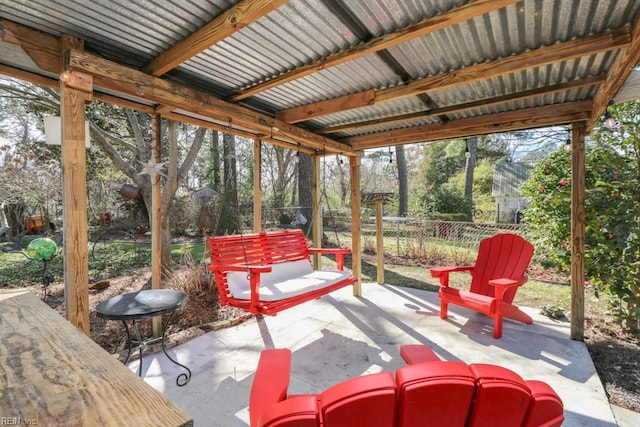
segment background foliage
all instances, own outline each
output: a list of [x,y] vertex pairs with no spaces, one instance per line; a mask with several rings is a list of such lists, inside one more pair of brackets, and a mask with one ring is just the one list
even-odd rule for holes
[[[640,113],[640,102],[608,107],[616,119],[616,125],[612,128],[601,126],[594,130],[586,144],[585,153],[585,209],[586,217],[585,240],[585,254],[586,276],[590,284],[610,295],[612,313],[626,321],[628,328],[638,331],[638,320],[640,316],[640,231],[638,222],[640,209],[640,136],[637,125]],[[525,223],[529,225],[538,258],[548,265],[555,266],[568,270],[571,262],[570,242],[571,234],[570,214],[571,206],[571,153],[565,150],[559,149],[537,164],[529,181],[524,184],[523,191],[531,201],[525,213]]]

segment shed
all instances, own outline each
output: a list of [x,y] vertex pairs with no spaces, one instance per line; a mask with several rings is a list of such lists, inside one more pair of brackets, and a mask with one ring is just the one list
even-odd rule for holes
[[520,213],[526,205],[526,200],[521,194],[521,188],[524,182],[529,179],[529,174],[533,167],[533,163],[517,162],[504,162],[495,165],[492,190],[492,195],[495,199],[496,213],[496,221],[502,223],[520,223]]

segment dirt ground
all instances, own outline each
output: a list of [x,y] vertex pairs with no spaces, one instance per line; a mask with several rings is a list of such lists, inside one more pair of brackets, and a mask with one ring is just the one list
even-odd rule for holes
[[[617,322],[607,321],[600,315],[591,315],[587,313],[585,328],[585,340],[598,373],[603,383],[611,403],[640,413],[640,337],[626,332]],[[190,282],[188,277],[184,280],[179,280],[169,287],[185,289],[189,295],[186,306],[172,319],[168,332],[174,343],[179,343],[211,330],[228,326],[242,321],[249,317],[244,313],[234,308],[220,307],[215,286],[210,290],[211,283],[203,283],[186,290],[184,284]],[[112,296],[150,288],[150,271],[141,271],[135,274],[120,277],[110,280],[108,288],[97,290],[90,289],[89,296],[91,338],[107,351],[123,360],[125,354],[126,336],[121,322],[108,321],[98,318],[95,314],[95,307],[102,301]],[[64,316],[64,297],[62,284],[54,284],[49,287],[49,293],[46,302]],[[139,321],[141,331],[146,336],[151,336],[151,321]],[[189,272],[175,272],[178,277],[193,274]]]

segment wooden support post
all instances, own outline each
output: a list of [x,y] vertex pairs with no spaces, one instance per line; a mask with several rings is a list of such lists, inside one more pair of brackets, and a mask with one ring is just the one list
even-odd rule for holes
[[[151,251],[152,289],[162,289],[162,270],[161,255],[162,251],[161,238],[162,231],[161,210],[162,201],[161,188],[161,182],[160,173],[150,176],[152,188],[151,201],[151,207],[152,213],[151,218],[152,222],[151,227]],[[153,147],[152,156],[156,164],[160,163],[161,159],[162,117],[156,113],[153,118]],[[152,318],[152,332],[155,337],[161,336],[162,332],[162,316]]]
[[377,284],[384,284],[384,247],[383,224],[383,200],[376,200],[375,203],[376,229],[377,257]]
[[571,290],[572,294],[570,336],[572,340],[584,341],[584,291],[585,269],[584,248],[585,226],[585,136],[586,123],[578,122],[572,125],[572,142],[571,215]]
[[[85,103],[91,101],[93,86],[92,76],[74,71],[69,71],[63,59],[61,66],[60,84],[61,138],[63,190],[63,256],[66,316],[69,322],[86,334],[90,335],[88,289],[88,234],[86,175],[85,118]],[[66,58],[70,49],[83,47],[82,42],[65,34],[61,39],[61,58]]]
[[262,163],[261,152],[262,142],[258,139],[254,139],[254,169],[253,185],[254,189],[253,210],[253,232],[262,232],[262,200],[261,177],[261,167]]
[[359,176],[360,166],[360,157],[356,156],[349,157],[350,164],[351,196],[352,234],[352,272],[357,281],[354,285],[353,290],[354,296],[362,296],[362,290],[361,254],[361,206],[360,175]]
[[[323,225],[321,198],[321,170],[320,166],[321,160],[319,156],[312,156],[312,210],[312,241],[314,247],[322,247]],[[313,254],[313,264],[315,269],[322,269],[321,254]]]

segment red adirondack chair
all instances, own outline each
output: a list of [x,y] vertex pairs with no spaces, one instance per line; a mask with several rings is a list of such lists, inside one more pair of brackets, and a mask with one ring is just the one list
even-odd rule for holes
[[[440,318],[447,319],[448,304],[453,304],[465,307],[482,313],[494,319],[494,338],[500,338],[502,334],[502,318],[508,318],[528,324],[533,322],[532,318],[512,303],[519,286],[523,285],[527,280],[525,273],[533,255],[534,249],[531,243],[519,236],[506,233],[487,238],[480,242],[477,258],[475,264],[471,266],[452,266],[438,267],[430,269],[432,277],[439,278],[440,284],[439,296],[441,301]],[[458,289],[449,286],[449,276],[451,272],[469,271],[472,277],[469,291]]]

